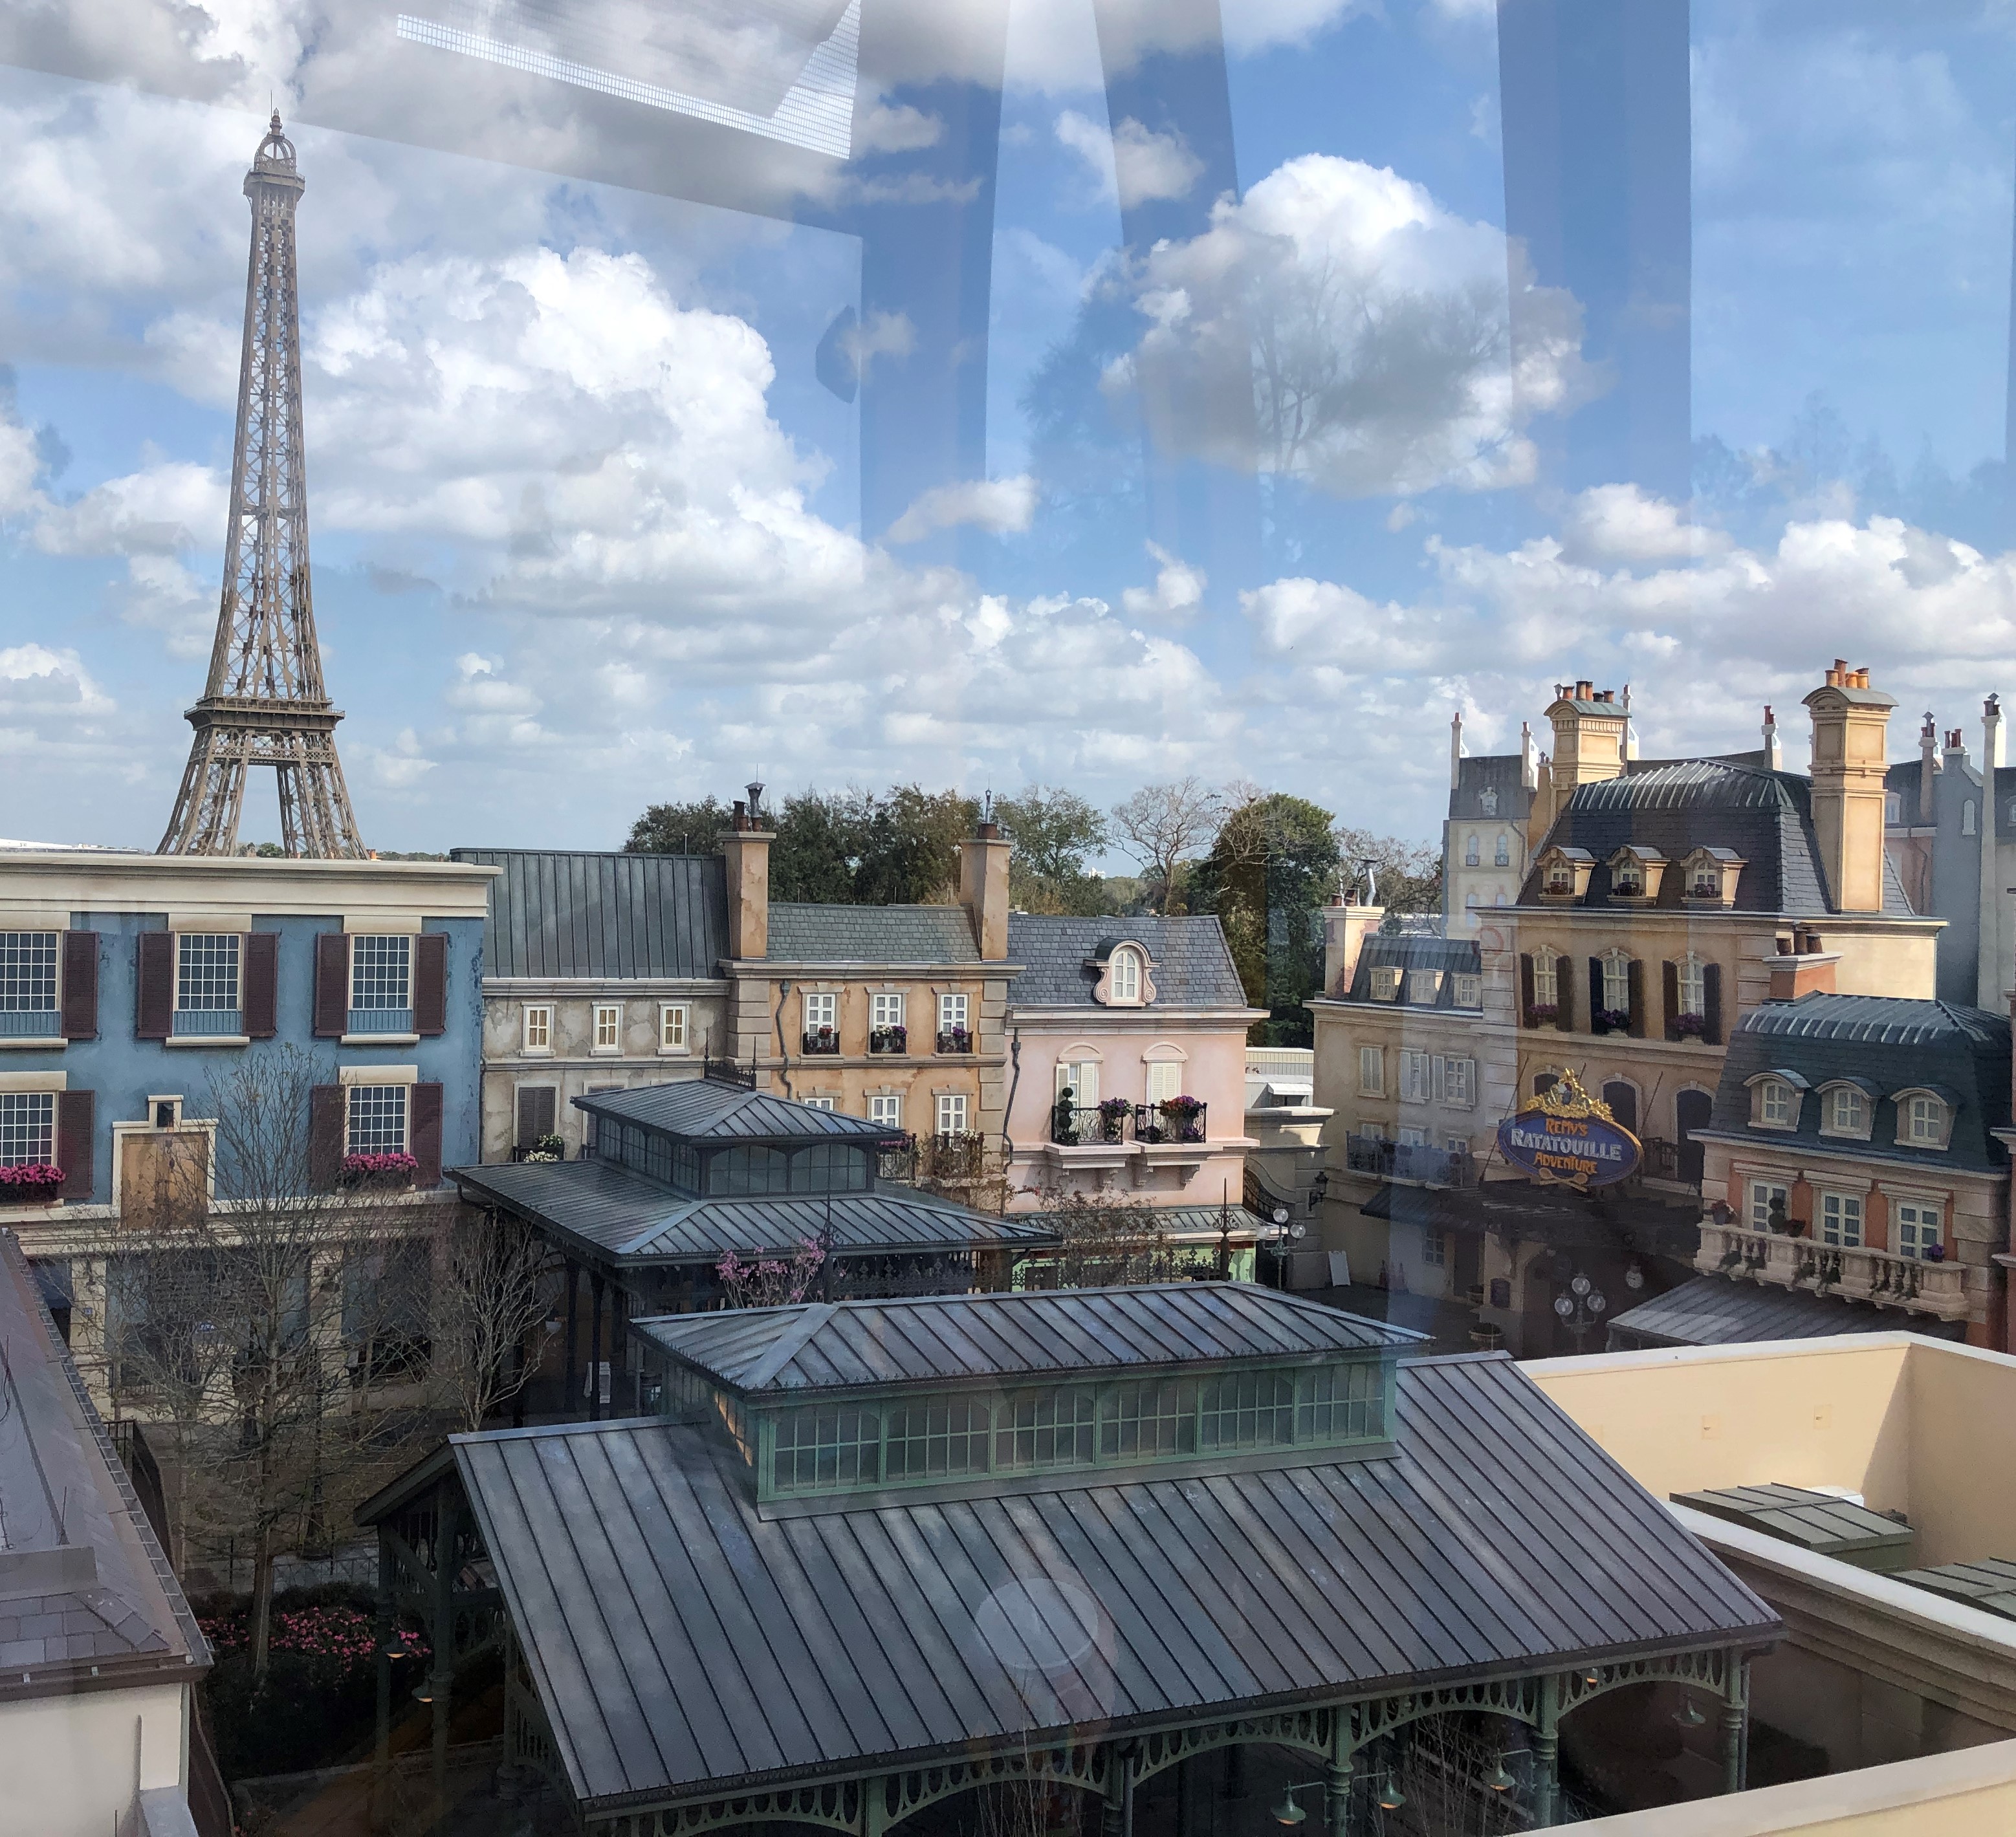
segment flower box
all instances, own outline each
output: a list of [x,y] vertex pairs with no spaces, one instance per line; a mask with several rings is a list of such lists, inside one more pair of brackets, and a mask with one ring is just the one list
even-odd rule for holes
[[871,1029],[869,1037],[869,1052],[874,1054],[902,1054],[907,1052],[907,1028],[902,1025]]
[[972,1037],[969,1029],[961,1026],[939,1031],[937,1040],[937,1051],[940,1053],[967,1053],[972,1051]]
[[808,1055],[837,1055],[841,1048],[837,1029],[830,1026],[822,1026],[815,1030],[806,1030],[802,1037],[802,1051]]
[[1554,1004],[1535,1004],[1527,1009],[1527,1025],[1535,1027],[1556,1023],[1558,1019],[1559,1008]]
[[1705,1016],[1697,1013],[1681,1013],[1673,1018],[1669,1028],[1669,1037],[1674,1040],[1705,1039],[1706,1030]]
[[66,1177],[63,1170],[51,1163],[27,1163],[0,1167],[0,1204],[45,1204],[58,1197]]
[[1630,1026],[1631,1016],[1629,1010],[1602,1008],[1596,1011],[1593,1018],[1597,1030],[1602,1032],[1627,1032]]
[[419,1164],[415,1156],[405,1152],[365,1152],[345,1154],[340,1165],[339,1174],[341,1184],[347,1187],[397,1188],[411,1185],[418,1175]]
[[1108,1098],[1100,1102],[1096,1107],[1097,1140],[1106,1144],[1118,1143],[1123,1139],[1125,1119],[1133,1106],[1124,1098]]

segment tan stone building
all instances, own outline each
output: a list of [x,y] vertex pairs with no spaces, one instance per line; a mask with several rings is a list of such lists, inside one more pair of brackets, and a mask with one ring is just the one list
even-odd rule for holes
[[[1940,922],[1913,913],[1884,850],[1885,733],[1893,703],[1860,672],[1837,663],[1806,700],[1815,734],[1812,778],[1782,770],[1773,728],[1759,753],[1665,761],[1632,759],[1625,704],[1586,681],[1564,686],[1546,711],[1554,749],[1539,765],[1530,818],[1528,871],[1514,904],[1492,911],[1476,929],[1475,1010],[1459,1009],[1442,989],[1417,999],[1413,964],[1384,962],[1376,910],[1333,906],[1327,997],[1315,1002],[1317,1101],[1333,1108],[1325,1241],[1351,1251],[1353,1271],[1405,1260],[1415,1282],[1435,1229],[1481,1236],[1474,1279],[1449,1282],[1520,1351],[1557,1350],[1554,1306],[1579,1275],[1615,1304],[1683,1279],[1691,1264],[1708,1125],[1731,1030],[1760,1003],[1809,990],[1929,999]],[[1389,1176],[1349,1144],[1370,1123],[1419,1135],[1395,1147],[1446,1149],[1459,1121],[1431,1099],[1438,1064],[1471,1060],[1477,1109],[1469,1120],[1480,1184],[1519,1177],[1489,1152],[1500,1120],[1568,1071],[1645,1143],[1641,1174],[1626,1188],[1566,1207],[1559,1190],[1534,1192],[1523,1220],[1507,1213],[1512,1194],[1477,1195],[1449,1174],[1424,1180],[1395,1161]],[[1405,1060],[1427,1102],[1364,1090],[1359,1061],[1373,1047]]]

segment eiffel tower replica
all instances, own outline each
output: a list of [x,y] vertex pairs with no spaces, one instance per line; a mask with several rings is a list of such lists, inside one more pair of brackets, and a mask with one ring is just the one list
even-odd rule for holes
[[304,183],[276,111],[244,182],[253,220],[224,581],[218,628],[203,696],[186,714],[196,732],[174,813],[157,854],[210,855],[235,854],[248,767],[271,765],[277,772],[283,848],[289,857],[358,858],[365,856],[337,754],[333,730],[343,715],[327,699],[312,613],[307,523],[294,217]]

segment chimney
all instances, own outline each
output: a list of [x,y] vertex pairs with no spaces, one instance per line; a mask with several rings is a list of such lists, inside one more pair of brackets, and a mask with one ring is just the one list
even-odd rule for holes
[[1639,757],[1639,743],[1636,729],[1630,717],[1630,687],[1628,683],[1624,688],[1621,704],[1624,712],[1625,741],[1625,756],[1627,760],[1634,760]]
[[1921,771],[1918,789],[1917,821],[1921,825],[1931,825],[1935,819],[1935,776],[1942,768],[1939,753],[1939,737],[1932,712],[1926,711],[1921,732]]
[[1591,681],[1579,678],[1546,710],[1553,728],[1554,741],[1546,796],[1535,802],[1532,836],[1535,848],[1579,785],[1613,779],[1625,770],[1628,708],[1617,703],[1614,691],[1597,694]]
[[1460,786],[1460,763],[1464,755],[1462,732],[1463,725],[1461,712],[1460,708],[1453,714],[1451,726],[1450,774],[1450,787],[1453,793]]
[[1767,769],[1775,771],[1783,770],[1783,757],[1781,745],[1773,707],[1767,704],[1763,710],[1762,739]]
[[[729,955],[736,959],[761,959],[767,956],[769,850],[775,833],[763,826],[763,811],[739,799],[734,802],[730,829],[720,835],[719,845],[725,861]],[[751,786],[760,799],[761,785]]]
[[1325,946],[1324,990],[1334,998],[1348,995],[1364,940],[1377,932],[1384,916],[1384,909],[1379,905],[1357,904],[1355,898],[1334,897],[1323,909]]
[[1522,722],[1521,743],[1521,777],[1525,789],[1530,792],[1538,789],[1538,754],[1529,722]]
[[1773,1001],[1795,1001],[1809,993],[1837,993],[1836,968],[1841,960],[1839,954],[1821,951],[1818,937],[1803,933],[1794,940],[1794,950],[1764,958],[1763,962],[1769,974],[1768,998]]
[[1998,871],[1998,768],[2003,762],[2005,740],[1999,694],[1991,693],[1984,703],[1981,815],[1978,827],[1979,868],[1979,917],[1976,1002],[1980,1006],[2000,1011],[2004,1006],[2006,989],[2003,938],[2007,922],[2002,893],[2006,882]]
[[1838,659],[1821,687],[1803,698],[1813,723],[1810,807],[1831,908],[1839,912],[1880,912],[1883,909],[1885,882],[1885,775],[1887,760],[1887,726],[1894,699],[1869,686],[1867,669],[1852,670]]
[[974,834],[960,843],[959,902],[968,915],[982,961],[1005,962],[1008,955],[1009,862],[1013,845],[991,817],[991,796]]

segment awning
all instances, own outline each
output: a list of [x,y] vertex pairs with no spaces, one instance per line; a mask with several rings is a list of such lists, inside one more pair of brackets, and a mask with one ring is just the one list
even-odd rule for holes
[[1705,1274],[1618,1314],[1610,1323],[1608,1350],[1629,1350],[1643,1346],[1735,1344],[1858,1333],[1908,1331],[1950,1340],[1964,1338],[1964,1323],[1949,1323],[1842,1298]]
[[1364,1215],[1431,1228],[1493,1231],[1510,1239],[1539,1242],[1564,1249],[1607,1249],[1665,1256],[1690,1265],[1698,1248],[1699,1202],[1675,1204],[1614,1190],[1587,1193],[1523,1181],[1492,1181],[1470,1188],[1442,1188],[1387,1184],[1360,1204]]

